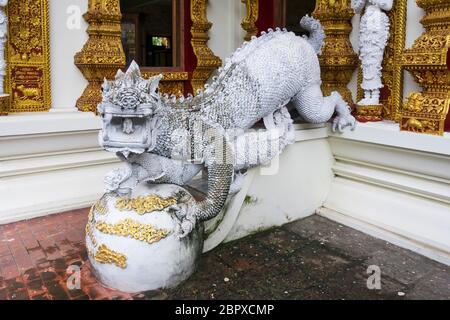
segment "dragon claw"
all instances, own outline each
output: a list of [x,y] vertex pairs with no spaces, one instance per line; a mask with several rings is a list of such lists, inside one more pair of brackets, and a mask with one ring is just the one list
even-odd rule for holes
[[189,219],[185,218],[187,219],[183,219],[178,228],[177,233],[177,237],[180,239],[184,238],[190,234],[194,229],[196,224],[195,219]]
[[187,204],[183,203],[178,205],[173,205],[169,208],[173,210],[176,214],[179,220],[179,225],[178,223],[175,232],[176,236],[180,239],[184,238],[190,234],[194,230],[197,221],[195,212],[198,210],[197,205],[193,204]]
[[333,132],[337,132],[342,133],[347,126],[350,126],[351,130],[354,130],[356,126],[356,120],[352,115],[348,114],[349,115],[339,115],[333,120],[332,129]]

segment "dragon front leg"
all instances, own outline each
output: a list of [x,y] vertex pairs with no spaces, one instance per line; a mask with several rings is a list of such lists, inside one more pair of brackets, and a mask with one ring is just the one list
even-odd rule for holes
[[350,126],[354,129],[356,122],[355,118],[350,114],[350,109],[347,103],[342,98],[338,92],[334,91],[327,97],[324,98],[319,84],[314,84],[304,90],[293,97],[292,101],[294,104],[298,112],[307,122],[314,123],[325,123],[330,119],[336,110],[337,115],[333,121],[333,131],[337,130],[341,133],[345,127]]
[[213,164],[208,167],[208,188],[207,195],[205,199],[186,209],[186,215],[182,218],[181,227],[179,231],[179,237],[182,238],[190,234],[197,222],[201,222],[209,220],[218,215],[222,209],[229,193],[233,172],[233,164]]
[[233,179],[230,186],[229,195],[234,195],[236,194],[241,190],[247,174],[247,172],[235,171],[234,174]]
[[233,151],[225,136],[217,130],[211,129],[206,136],[206,146],[203,152],[206,166],[208,171],[208,190],[205,200],[199,202],[187,210],[187,213],[182,222],[179,235],[181,238],[187,236],[193,229],[197,221],[201,222],[209,220],[218,215],[222,209],[228,196],[234,171],[233,166]]

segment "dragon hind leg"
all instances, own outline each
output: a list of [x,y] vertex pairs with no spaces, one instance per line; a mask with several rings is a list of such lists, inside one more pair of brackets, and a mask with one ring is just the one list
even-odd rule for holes
[[354,129],[356,122],[355,118],[350,113],[350,109],[347,103],[342,98],[338,92],[334,91],[328,96],[324,97],[318,83],[307,88],[293,97],[292,101],[299,114],[308,122],[313,123],[326,123],[332,116],[336,110],[337,115],[333,121],[333,131],[337,130],[341,132],[347,125]]

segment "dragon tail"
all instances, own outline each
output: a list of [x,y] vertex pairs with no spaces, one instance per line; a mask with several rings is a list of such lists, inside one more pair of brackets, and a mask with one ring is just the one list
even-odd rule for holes
[[321,49],[324,44],[325,34],[324,30],[319,20],[309,16],[310,15],[305,15],[300,21],[300,26],[309,32],[309,37],[305,36],[310,44],[314,49],[317,54],[321,54]]

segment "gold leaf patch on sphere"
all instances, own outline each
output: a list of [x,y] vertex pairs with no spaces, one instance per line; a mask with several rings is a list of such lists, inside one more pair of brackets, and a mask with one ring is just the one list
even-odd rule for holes
[[167,198],[165,199],[155,195],[149,195],[149,196],[133,198],[129,199],[125,198],[121,198],[117,199],[115,206],[118,210],[123,211],[134,211],[141,215],[155,211],[160,211],[168,207],[177,203],[177,199],[173,197]]
[[116,235],[133,238],[137,240],[146,242],[150,244],[159,241],[163,238],[167,237],[169,231],[161,229],[156,228],[151,225],[144,224],[130,219],[125,219],[115,224],[111,224],[101,221],[96,222],[95,226],[100,232],[111,235]]
[[95,254],[95,260],[100,263],[110,264],[114,264],[119,267],[122,268],[126,268],[127,263],[127,257],[123,254],[112,250],[107,247],[107,246],[103,244],[99,246],[99,248]]

